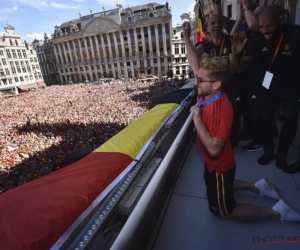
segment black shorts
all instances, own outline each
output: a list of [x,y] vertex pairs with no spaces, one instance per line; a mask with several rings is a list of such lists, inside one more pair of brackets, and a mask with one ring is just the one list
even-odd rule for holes
[[219,174],[214,171],[210,173],[205,165],[204,179],[206,186],[207,191],[207,195],[209,206],[210,211],[214,214],[218,216],[227,216],[232,213],[236,206],[236,202],[234,196],[234,187],[233,189],[236,169],[236,165],[231,169],[223,174]]

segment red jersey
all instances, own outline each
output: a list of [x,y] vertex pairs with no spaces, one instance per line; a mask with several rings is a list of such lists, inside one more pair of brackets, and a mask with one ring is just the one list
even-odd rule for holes
[[224,92],[221,97],[215,101],[207,105],[202,108],[202,121],[208,130],[211,136],[219,139],[225,141],[224,147],[221,153],[218,157],[211,157],[210,155],[197,134],[197,138],[198,144],[200,151],[204,158],[206,163],[206,166],[209,172],[215,171],[220,174],[224,173],[231,169],[235,164],[235,160],[233,152],[230,141],[231,127],[233,119],[233,112],[232,105]]

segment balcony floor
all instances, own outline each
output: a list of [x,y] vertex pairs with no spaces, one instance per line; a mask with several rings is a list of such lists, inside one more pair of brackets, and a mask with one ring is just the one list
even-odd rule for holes
[[[280,221],[267,221],[247,223],[242,222],[224,221],[216,217],[210,213],[207,202],[203,177],[203,165],[204,161],[197,148],[195,140],[188,156],[176,184],[156,235],[154,236],[155,240],[152,249],[157,250],[180,250],[184,249],[193,250],[217,250],[221,249],[266,250],[270,249],[275,250],[280,249],[293,250],[300,249],[300,223],[286,223],[284,224]],[[300,209],[300,173],[292,175],[284,173],[275,167],[275,161],[266,166],[261,166],[257,164],[257,158],[261,155],[262,151],[247,152],[242,151],[239,146],[235,151],[237,166],[236,178],[247,181],[255,182],[263,177],[266,177],[279,187],[283,193],[283,197],[293,208]],[[262,206],[272,207],[277,201],[267,197],[263,197],[246,191],[241,191],[236,193],[236,199],[238,203],[247,202]],[[268,241],[267,236],[283,236],[285,240],[293,238],[299,242],[293,243],[282,243],[262,244],[264,240]],[[293,146],[289,153],[288,159],[290,164],[297,159],[297,151]]]

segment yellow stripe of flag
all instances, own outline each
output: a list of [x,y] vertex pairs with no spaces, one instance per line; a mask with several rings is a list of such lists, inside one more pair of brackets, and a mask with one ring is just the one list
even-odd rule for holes
[[180,105],[176,104],[162,104],[156,106],[134,122],[124,129],[117,134],[112,138],[105,143],[93,152],[117,152],[126,154],[134,159],[135,159],[148,140],[152,135],[167,116],[176,109]]

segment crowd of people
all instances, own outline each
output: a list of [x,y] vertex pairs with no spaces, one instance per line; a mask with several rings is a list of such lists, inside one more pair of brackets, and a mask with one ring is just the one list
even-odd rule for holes
[[174,81],[166,82],[144,82],[127,80],[118,84],[99,84],[85,83],[65,85],[56,85],[23,93],[18,96],[6,98],[0,98],[0,194],[65,166],[64,160],[66,156],[75,151],[86,146],[98,147],[128,125],[147,112],[156,98],[168,92],[178,89],[181,85]]

